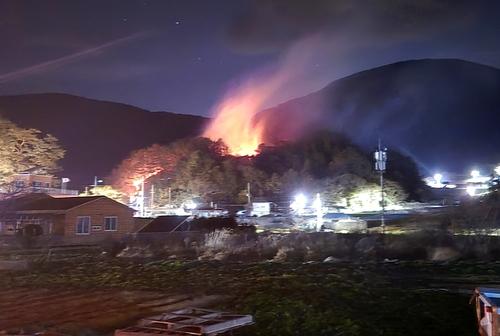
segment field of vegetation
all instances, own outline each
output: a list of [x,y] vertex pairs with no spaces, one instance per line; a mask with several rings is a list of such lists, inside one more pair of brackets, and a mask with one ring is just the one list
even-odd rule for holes
[[[131,324],[141,317],[178,302],[242,313],[253,314],[256,324],[240,331],[236,335],[473,335],[476,331],[473,308],[469,303],[471,291],[475,286],[500,284],[500,262],[478,262],[458,261],[443,263],[434,263],[425,261],[347,262],[260,262],[256,263],[204,261],[139,260],[105,257],[97,254],[56,261],[35,261],[28,271],[1,271],[0,276],[0,330],[48,328],[71,334],[100,335],[108,334],[116,328]],[[29,317],[34,312],[21,308],[38,299],[39,305],[32,309],[52,312],[47,316]],[[68,315],[68,308],[76,319],[58,319],[53,316]],[[12,307],[18,305],[18,315],[12,313]],[[5,316],[11,316],[8,325]]]

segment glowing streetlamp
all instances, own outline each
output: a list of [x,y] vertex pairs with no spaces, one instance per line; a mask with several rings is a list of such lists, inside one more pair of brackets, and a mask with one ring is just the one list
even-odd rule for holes
[[480,177],[481,175],[479,170],[475,170],[475,169],[471,171],[470,174],[471,178],[476,179]]
[[144,177],[134,179],[133,184],[135,188],[136,188],[138,192],[138,196],[136,198],[136,203],[138,207],[139,216],[141,217],[145,217],[145,190],[144,192],[145,185],[145,181]]
[[301,193],[295,196],[294,200],[291,204],[290,207],[300,215],[302,214],[306,206],[307,200],[307,198]]
[[475,196],[476,192],[476,187],[472,186],[468,186],[466,189],[467,194],[472,197]]
[[442,185],[442,181],[443,175],[440,173],[436,173],[436,175],[435,173],[433,177],[434,179],[435,185],[437,186]]
[[189,200],[184,203],[184,207],[189,210],[193,210],[197,208],[197,205],[193,200]]
[[387,148],[382,148],[380,137],[378,143],[378,149],[374,152],[375,166],[375,171],[379,172],[380,178],[381,202],[380,201],[381,211],[381,217],[380,215],[381,223],[382,233],[385,233],[385,221],[384,214],[385,210],[384,187],[384,180],[383,175],[386,169],[387,157]]
[[500,165],[499,165],[495,167],[494,171],[497,176],[500,176]]
[[316,231],[318,232],[320,231],[323,224],[323,218],[322,203],[319,192],[318,194],[317,192],[315,200],[313,202],[313,207],[316,211],[317,220],[316,225]]

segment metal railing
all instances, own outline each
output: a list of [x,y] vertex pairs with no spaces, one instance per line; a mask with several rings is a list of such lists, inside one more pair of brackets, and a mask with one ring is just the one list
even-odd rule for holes
[[51,195],[71,195],[76,196],[79,194],[78,190],[64,189],[59,188],[41,187],[35,187],[31,186],[33,187],[27,187],[22,189],[22,191],[33,193],[45,193]]

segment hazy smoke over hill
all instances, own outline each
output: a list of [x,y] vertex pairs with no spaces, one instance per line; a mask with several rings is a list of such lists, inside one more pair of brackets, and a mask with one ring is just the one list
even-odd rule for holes
[[[221,138],[227,142],[234,153],[252,154],[259,142],[291,139],[304,133],[311,125],[324,124],[323,112],[324,97],[320,95],[311,96],[301,111],[285,112],[275,116],[255,117],[259,111],[292,98],[302,96],[320,89],[335,79],[349,75],[359,69],[369,68],[410,58],[438,57],[461,58],[474,42],[469,41],[467,45],[457,47],[456,42],[449,36],[461,36],[462,31],[485,16],[480,10],[479,2],[463,1],[412,0],[357,1],[347,0],[337,1],[321,0],[310,2],[295,0],[278,0],[274,1],[253,1],[245,15],[238,17],[228,31],[228,41],[235,51],[247,53],[275,53],[280,56],[275,64],[248,76],[237,84],[231,86],[214,110],[215,119],[204,135],[214,139]],[[383,119],[379,112],[369,108],[376,118],[366,114],[358,121],[365,129],[378,128]],[[350,117],[344,105],[343,110],[330,115],[330,124],[345,124],[344,118]],[[383,105],[391,110],[400,103],[398,95],[388,96]],[[480,44],[499,39],[493,33],[483,34]],[[500,6],[491,1],[482,1],[490,4],[493,9]],[[404,75],[399,73],[398,80],[404,80]],[[268,118],[274,118],[273,124],[268,123]],[[358,102],[353,101],[352,106],[359,106]],[[412,97],[417,101],[423,97]]]
[[[264,119],[258,119],[254,118],[260,111],[273,104],[277,98],[281,96],[283,92],[287,92],[294,83],[302,81],[307,77],[306,69],[314,52],[321,43],[321,37],[311,37],[295,44],[276,65],[255,73],[238,83],[233,84],[214,109],[214,118],[205,131],[203,135],[214,140],[223,139],[228,146],[232,154],[239,155],[253,155],[260,144],[265,142],[264,133],[266,127]],[[294,117],[296,123],[302,118],[310,119],[314,117],[310,113]],[[293,132],[288,134],[292,136]]]
[[265,52],[282,50],[303,37],[319,33],[326,34],[332,38],[331,45],[335,46],[335,41],[342,36],[348,35],[352,42],[351,48],[362,43],[378,44],[382,41],[391,41],[410,38],[444,29],[452,25],[456,28],[459,24],[465,24],[476,17],[480,1],[475,2],[463,0],[424,0],[420,1],[406,0],[389,0],[375,1],[353,0],[339,0],[335,1],[327,0],[306,1],[298,0],[283,0],[267,1],[257,0],[250,3],[251,8],[235,20],[228,32],[228,38],[234,48],[243,52]]

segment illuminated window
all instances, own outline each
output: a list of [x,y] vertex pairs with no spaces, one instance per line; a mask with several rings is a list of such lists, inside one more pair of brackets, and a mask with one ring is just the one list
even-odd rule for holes
[[115,216],[104,217],[104,223],[105,231],[117,231],[118,218]]
[[86,235],[90,234],[90,225],[91,221],[90,216],[79,216],[77,219],[76,230],[76,234],[79,235]]

